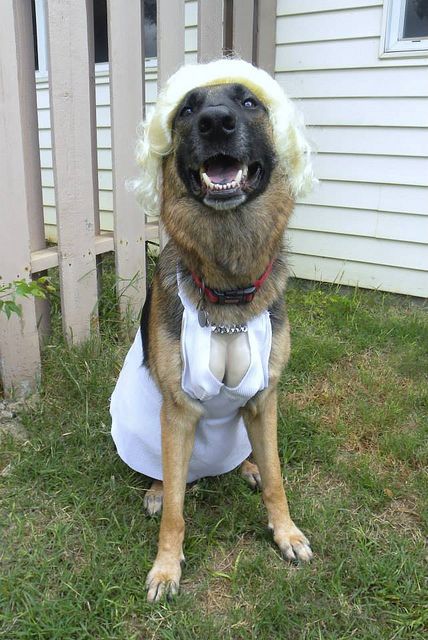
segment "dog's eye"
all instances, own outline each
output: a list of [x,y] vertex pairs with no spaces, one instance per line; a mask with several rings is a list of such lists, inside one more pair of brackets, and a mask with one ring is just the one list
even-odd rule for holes
[[183,107],[180,113],[180,116],[185,116],[189,115],[193,113],[193,109],[192,107],[187,105],[188,106]]
[[255,100],[251,98],[246,98],[242,103],[245,108],[249,108],[249,109],[253,108],[257,106],[257,104]]

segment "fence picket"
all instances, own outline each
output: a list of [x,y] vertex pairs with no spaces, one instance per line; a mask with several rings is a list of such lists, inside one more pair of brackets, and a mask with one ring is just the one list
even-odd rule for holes
[[257,7],[256,24],[257,24],[255,61],[257,65],[265,70],[273,76],[275,68],[275,60],[276,20],[276,0],[258,0],[256,7]]
[[[164,85],[166,81],[184,62],[185,40],[185,23],[184,4],[183,0],[157,0],[157,53],[158,63],[157,80],[159,89]],[[160,248],[162,249],[167,242],[167,235],[162,225],[160,225],[159,234]]]
[[[0,191],[2,198],[0,245],[0,284],[6,284],[16,279],[29,279],[31,272],[31,244],[40,238],[31,239],[31,232],[38,232],[37,218],[42,219],[41,184],[37,131],[36,93],[34,71],[34,57],[30,1],[17,3],[13,0],[3,0],[0,4],[0,23],[2,27],[2,36],[0,40],[0,76],[2,80],[2,93],[0,125]],[[33,388],[40,369],[40,357],[35,303],[33,299],[22,300],[22,319],[12,315],[9,321],[0,311],[0,372],[5,393],[10,393],[15,389],[18,394],[24,394]]]
[[235,54],[241,58],[250,62],[254,61],[254,0],[233,0],[233,50]]
[[198,0],[198,62],[207,62],[221,57],[223,52],[223,27],[222,23],[223,15],[223,0]]
[[128,192],[125,185],[126,180],[135,175],[137,170],[134,158],[134,151],[136,136],[136,128],[143,116],[144,94],[144,53],[141,29],[142,20],[140,0],[128,0],[125,12],[121,0],[108,0],[109,56],[110,78],[112,150],[114,230],[116,270],[121,314],[131,313],[131,317],[136,317],[145,298],[146,278],[145,251],[145,215],[137,203],[133,194]]
[[50,0],[47,4],[49,41],[50,79],[49,85],[51,110],[55,193],[57,209],[57,220],[63,329],[68,339],[73,342],[80,342],[89,336],[91,328],[97,325],[97,279],[95,245],[95,235],[98,229],[98,194],[96,164],[95,118],[95,100],[93,42],[92,0]]

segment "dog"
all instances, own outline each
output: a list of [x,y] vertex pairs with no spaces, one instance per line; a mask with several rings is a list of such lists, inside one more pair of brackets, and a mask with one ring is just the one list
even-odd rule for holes
[[177,594],[182,571],[184,530],[183,508],[186,483],[207,475],[218,475],[239,466],[250,484],[261,488],[273,537],[286,561],[309,561],[313,555],[308,540],[291,519],[284,490],[277,444],[277,385],[291,348],[284,296],[288,276],[284,235],[296,195],[306,192],[314,181],[304,128],[294,108],[277,83],[268,74],[241,60],[223,60],[180,69],[169,81],[141,135],[136,152],[145,173],[135,186],[146,211],[159,214],[170,240],[161,253],[141,317],[141,325],[125,363],[111,400],[112,433],[119,454],[131,467],[154,479],[143,503],[150,515],[162,511],[157,557],[146,581],[149,603]]

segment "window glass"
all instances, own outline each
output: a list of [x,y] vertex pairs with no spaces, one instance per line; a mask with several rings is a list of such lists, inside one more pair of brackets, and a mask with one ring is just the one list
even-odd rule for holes
[[145,58],[157,57],[157,40],[156,36],[157,28],[157,13],[156,0],[144,0],[144,36]]
[[406,0],[403,29],[403,39],[412,39],[424,37],[428,37],[428,0]]
[[[94,6],[94,22],[95,44],[95,63],[108,62],[108,40],[107,11],[106,0],[93,0]],[[156,57],[157,53],[156,26],[157,19],[156,4],[156,0],[144,0],[144,36],[145,58]],[[124,10],[126,10],[125,3]]]
[[107,7],[106,0],[93,0],[94,18],[95,55],[95,61],[96,63],[108,61],[108,39],[107,16]]
[[38,49],[37,29],[36,24],[35,0],[31,0],[32,23],[33,37],[34,50],[35,64],[35,71],[39,70]]

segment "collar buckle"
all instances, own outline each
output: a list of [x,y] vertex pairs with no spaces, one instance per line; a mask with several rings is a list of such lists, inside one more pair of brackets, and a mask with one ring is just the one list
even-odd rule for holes
[[212,293],[218,298],[217,303],[220,304],[243,304],[251,302],[253,299],[257,289],[253,284],[247,287],[242,289],[222,290],[212,289]]

